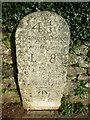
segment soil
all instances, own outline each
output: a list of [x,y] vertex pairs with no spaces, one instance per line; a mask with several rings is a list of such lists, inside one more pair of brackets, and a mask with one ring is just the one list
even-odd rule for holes
[[[10,103],[12,104],[7,104],[2,106],[2,120],[22,120],[23,117],[23,120],[26,119],[24,120],[29,119],[27,120],[31,119],[40,118],[38,119],[43,118],[86,118],[86,119],[90,116],[87,115],[75,114],[69,117],[58,115],[58,112],[56,111],[52,112],[54,111],[51,112],[51,111],[46,112],[48,111],[41,111],[43,112],[39,111],[25,111],[27,110],[23,109],[22,105],[21,107],[20,104],[14,103]],[[50,115],[51,113],[55,113],[52,115]],[[30,113],[32,114],[27,114]],[[49,113],[49,116],[48,114]],[[48,115],[45,115],[46,114]]]
[[26,116],[26,110],[22,109],[24,108],[20,106],[19,108],[17,105],[18,104],[14,104],[10,103],[12,104],[4,105],[2,107],[2,117],[3,119],[7,118],[5,119],[10,118],[14,119],[17,118],[22,118],[25,114]]

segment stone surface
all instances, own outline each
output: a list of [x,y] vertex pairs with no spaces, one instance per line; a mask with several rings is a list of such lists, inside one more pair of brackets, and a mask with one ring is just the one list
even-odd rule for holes
[[78,62],[76,61],[75,60],[76,56],[75,52],[74,54],[69,53],[68,65],[76,64]]
[[43,110],[54,109],[58,109],[61,103],[60,103],[63,93],[66,82],[67,69],[68,57],[68,50],[70,38],[70,33],[69,28],[67,24],[63,18],[55,13],[46,11],[42,11],[44,12],[38,12],[32,13],[24,17],[20,22],[17,28],[15,38],[16,36],[16,52],[17,56],[18,74],[18,79],[21,93],[23,102],[23,107],[28,110],[30,109],[33,110]]
[[87,68],[89,67],[89,64],[87,60],[86,61],[88,50],[88,46],[82,45],[79,46],[79,47],[75,49],[73,54],[71,53],[69,53],[69,57],[68,64],[71,65],[78,65],[78,67]]
[[75,77],[77,74],[75,68],[71,66],[68,66],[67,69],[67,75],[71,77],[71,76]]
[[85,74],[86,74],[87,70],[87,69],[80,67],[74,67],[75,70],[77,75],[80,74],[78,75]]
[[73,90],[75,86],[75,84],[70,80],[68,80],[63,93],[65,96],[70,95],[71,95]]
[[86,105],[89,103],[90,103],[89,97],[88,93],[86,93],[85,98],[81,99],[80,96],[76,95],[78,96],[74,96],[74,95],[70,97],[70,101],[73,103],[78,102],[80,102]]
[[89,76],[82,74],[83,75],[79,75],[78,78],[80,80],[84,80],[89,81],[90,80],[90,76]]
[[78,47],[78,49],[75,49],[75,54],[77,54],[79,56],[83,56],[83,58],[87,56],[88,48],[88,47],[84,45],[80,45],[82,46]]
[[87,73],[90,77],[90,67],[88,67]]

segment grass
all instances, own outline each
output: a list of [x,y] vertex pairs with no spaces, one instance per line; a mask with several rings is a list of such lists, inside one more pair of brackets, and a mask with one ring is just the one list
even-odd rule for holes
[[69,48],[69,53],[73,54],[74,53],[77,48],[78,50],[81,44],[81,42],[77,42],[75,43],[76,42],[72,43],[71,44]]
[[79,114],[86,115],[84,114],[88,115],[87,114],[89,110],[88,111],[88,106],[87,105],[83,105],[81,102],[71,103],[67,97],[63,97],[61,101],[61,107],[59,111],[59,114],[66,116],[71,116],[72,115]]
[[74,89],[74,95],[79,95],[80,97],[81,98],[85,98],[86,88],[82,86],[78,86],[78,87]]
[[75,114],[76,113],[82,113],[82,115],[87,114],[89,110],[87,105],[83,105],[81,102],[78,102],[74,103]]
[[[60,114],[66,116],[71,116],[77,114],[87,115],[88,111],[89,113],[88,106],[89,105],[84,105],[84,104],[80,102],[72,103],[69,99],[70,96],[67,97],[63,96],[61,101],[61,105],[59,111]],[[75,87],[73,91],[74,95],[78,95],[81,99],[86,97],[86,89],[85,84],[86,86],[87,81],[83,80],[80,80],[77,78],[73,79],[72,81],[76,83],[76,89]]]
[[80,80],[76,78],[72,80],[72,81],[76,83],[76,89],[75,87],[73,93],[74,91],[74,95],[79,95],[81,99],[82,98],[85,98],[86,96],[86,89],[85,84],[86,86],[87,81],[83,80]]
[[61,114],[65,116],[69,116],[73,114],[74,112],[74,108],[73,104],[69,101],[68,102],[68,98],[67,100],[64,96],[61,101]]
[[11,44],[10,46],[11,33],[7,33],[9,34],[4,35],[6,34],[2,34],[2,41],[7,48],[10,48]]

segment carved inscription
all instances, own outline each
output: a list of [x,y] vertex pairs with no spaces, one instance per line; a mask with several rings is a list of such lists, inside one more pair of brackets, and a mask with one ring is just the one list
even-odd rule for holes
[[31,28],[36,30],[37,29],[39,33],[40,31],[41,33],[42,29],[40,22],[36,24]]
[[47,31],[48,33],[52,33],[53,31],[57,31],[56,30],[53,26],[51,21],[47,21],[47,22],[46,24],[45,22],[43,26],[41,22],[36,23],[32,28],[33,30],[37,30],[37,32],[42,32],[43,30],[43,32]]
[[[56,59],[56,55],[55,54],[51,54],[49,61],[52,63],[54,63]],[[35,58],[34,60],[34,56],[35,55],[31,54],[31,60],[29,61],[34,62],[36,62]]]
[[45,90],[41,90],[43,91],[39,91],[38,94],[47,94],[47,91]]
[[50,62],[53,63],[55,62],[56,56],[55,54],[51,54]]
[[31,62],[36,62],[36,60],[34,60],[34,56],[35,55],[31,54]]

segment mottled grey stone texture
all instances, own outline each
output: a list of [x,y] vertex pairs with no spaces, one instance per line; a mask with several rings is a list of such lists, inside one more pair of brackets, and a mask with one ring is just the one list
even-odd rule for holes
[[17,56],[18,74],[18,79],[21,93],[23,102],[23,107],[28,110],[41,110],[58,109],[61,103],[60,102],[65,88],[67,71],[68,55],[68,51],[70,39],[70,33],[69,28],[67,24],[63,18],[57,14],[52,12],[44,11],[40,12],[39,10],[39,12],[35,12],[28,15],[23,18],[20,22],[17,28],[15,38],[16,36],[16,52]]

